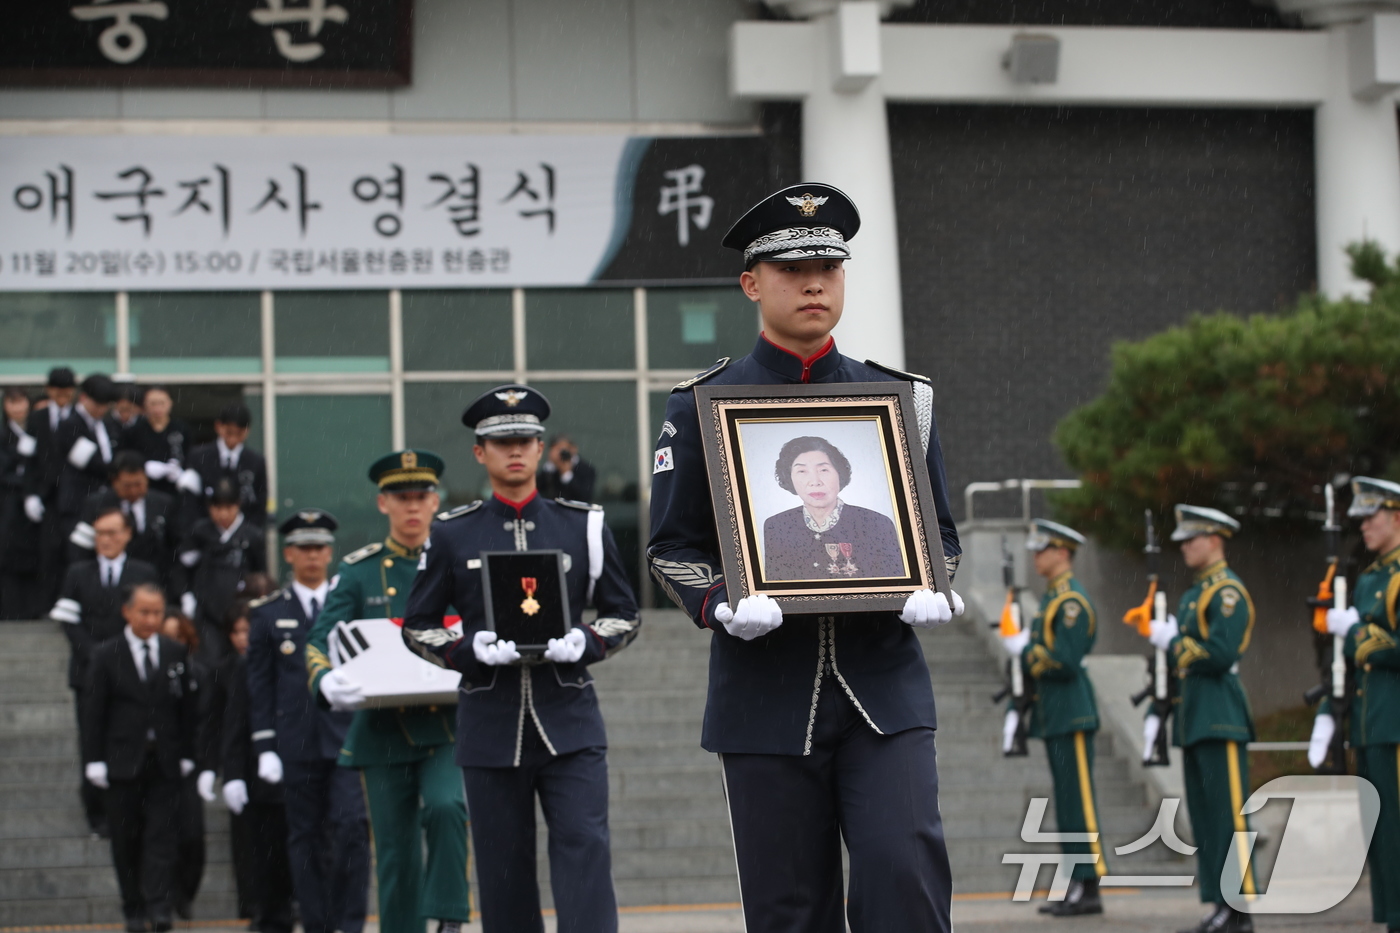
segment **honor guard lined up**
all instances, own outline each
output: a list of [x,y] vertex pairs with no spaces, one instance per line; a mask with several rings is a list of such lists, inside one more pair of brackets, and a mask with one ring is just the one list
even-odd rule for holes
[[[439,933],[454,933],[471,918],[467,876],[467,813],[460,773],[453,758],[456,706],[449,704],[358,710],[339,756],[339,764],[362,772],[375,844],[380,926],[383,933],[421,933],[428,919],[439,920]],[[369,479],[378,486],[377,509],[389,518],[389,534],[383,541],[363,547],[343,559],[323,609],[307,640],[306,661],[310,690],[333,709],[352,709],[362,702],[361,686],[340,669],[332,669],[328,656],[330,635],[338,622],[372,618],[402,619],[440,499],[436,489],[444,466],[440,457],[427,450],[403,450],[381,457],[369,467]]]
[[[476,433],[475,458],[487,468],[493,497],[444,512],[434,525],[422,568],[414,582],[403,627],[404,642],[422,657],[462,672],[457,719],[457,763],[462,766],[476,852],[482,922],[485,933],[543,932],[536,872],[535,803],[537,795],[550,833],[551,882],[560,929],[606,933],[618,929],[607,821],[606,737],[589,666],[624,648],[636,637],[640,621],[636,601],[600,506],[563,500],[547,501],[536,495],[536,475],[549,403],[537,390],[520,384],[493,388],[470,405],[461,420]],[[481,568],[483,552],[545,550],[562,550],[572,631],[550,640],[542,658],[522,658],[514,642],[498,638],[487,615]],[[451,605],[461,614],[461,632],[443,628],[443,615]],[[524,579],[512,599],[534,600],[533,581]],[[587,625],[581,621],[588,602],[597,608],[597,618]]]
[[[1368,855],[1370,869],[1373,922],[1385,924],[1392,933],[1400,930],[1400,629],[1397,625],[1397,613],[1400,609],[1400,483],[1366,477],[1352,479],[1353,500],[1347,516],[1359,519],[1364,543],[1377,557],[1357,578],[1352,607],[1328,610],[1327,621],[1330,634],[1344,636],[1346,657],[1356,668],[1356,685],[1352,708],[1351,744],[1354,749],[1358,776],[1370,781],[1380,795],[1380,816],[1375,826]],[[1329,717],[1325,706],[1319,709],[1319,718]],[[1331,737],[1329,732],[1323,740],[1324,747]]]
[[1253,602],[1243,582],[1225,562],[1225,542],[1241,529],[1237,521],[1217,509],[1180,504],[1175,507],[1176,528],[1170,539],[1180,543],[1185,564],[1196,573],[1193,585],[1181,595],[1176,615],[1152,624],[1151,643],[1168,652],[1181,687],[1173,718],[1173,745],[1182,748],[1186,799],[1197,855],[1200,900],[1214,907],[1190,933],[1253,933],[1252,916],[1228,906],[1219,885],[1226,859],[1236,859],[1243,894],[1248,897],[1257,893],[1248,848],[1238,843],[1234,834],[1248,831],[1248,819],[1240,812],[1249,792],[1247,744],[1256,737],[1248,700],[1238,677],[1238,663],[1250,644],[1255,616]]
[[[1034,521],[1025,545],[1033,555],[1035,571],[1048,582],[1030,629],[1002,639],[1013,663],[1021,663],[1032,687],[1029,734],[1044,739],[1053,780],[1057,831],[1063,833],[1100,833],[1093,779],[1094,741],[1099,722],[1094,691],[1084,663],[1096,640],[1096,612],[1083,586],[1073,573],[1073,557],[1086,538],[1072,528],[1044,519]],[[1103,913],[1097,880],[1108,872],[1100,841],[1061,843],[1064,853],[1095,856],[1091,863],[1076,862],[1064,900],[1045,904],[1039,910],[1058,917]]]
[[279,526],[284,539],[283,558],[294,576],[290,585],[251,605],[247,667],[250,727],[259,777],[271,784],[283,783],[293,888],[305,933],[361,933],[366,918],[370,854],[364,794],[356,772],[336,765],[354,714],[321,709],[307,689],[305,643],[326,601],[329,588],[326,572],[331,559],[337,521],[325,511],[310,509],[298,512]]
[[[861,225],[854,204],[835,187],[809,183],[777,191],[746,213],[725,236],[724,245],[743,252],[742,289],[759,306],[764,329],[749,356],[718,364],[673,389],[654,458],[649,556],[653,577],[701,628],[712,632],[709,688],[702,737],[703,748],[720,754],[735,843],[745,923],[749,931],[843,931],[846,913],[854,932],[893,929],[948,930],[951,880],[938,804],[934,698],[927,666],[913,627],[943,623],[963,607],[928,589],[913,592],[902,612],[784,616],[777,602],[761,594],[728,604],[693,387],[697,385],[767,385],[911,381],[938,525],[951,576],[961,551],[951,513],[928,379],[841,356],[830,336],[843,311],[847,243]],[[849,904],[843,894],[841,840],[850,852]]]

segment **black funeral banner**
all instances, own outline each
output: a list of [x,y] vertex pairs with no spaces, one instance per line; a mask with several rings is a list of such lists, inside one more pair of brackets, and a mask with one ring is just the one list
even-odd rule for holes
[[0,85],[186,85],[360,87],[390,87],[408,84],[411,76],[411,0],[47,0],[7,4],[5,28],[0,31]]

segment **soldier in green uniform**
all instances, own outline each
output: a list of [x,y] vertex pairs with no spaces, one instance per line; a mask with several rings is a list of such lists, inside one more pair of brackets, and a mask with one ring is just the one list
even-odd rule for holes
[[1253,933],[1252,917],[1229,906],[1221,892],[1221,876],[1227,859],[1236,859],[1242,894],[1251,898],[1256,891],[1247,845],[1236,844],[1235,834],[1249,831],[1242,809],[1249,788],[1247,745],[1255,736],[1249,704],[1238,677],[1238,661],[1250,645],[1255,611],[1246,587],[1225,561],[1224,543],[1240,529],[1238,521],[1215,509],[1180,504],[1175,507],[1176,528],[1171,539],[1180,543],[1184,561],[1195,573],[1194,583],[1180,598],[1178,613],[1152,625],[1151,644],[1168,652],[1180,685],[1174,716],[1173,744],[1182,748],[1186,800],[1197,852],[1201,902],[1214,905],[1210,913],[1187,933]]
[[[1328,628],[1333,635],[1345,635],[1347,657],[1356,664],[1356,693],[1352,707],[1352,745],[1356,750],[1357,774],[1374,784],[1380,796],[1381,808],[1369,851],[1373,922],[1384,923],[1391,932],[1400,931],[1400,650],[1397,629],[1397,605],[1400,601],[1400,483],[1358,476],[1352,480],[1353,501],[1347,515],[1362,519],[1361,530],[1366,547],[1379,556],[1357,579],[1353,607],[1328,610]],[[1327,713],[1320,709],[1319,720]]]
[[[1032,694],[1029,734],[1044,739],[1053,779],[1057,830],[1062,833],[1100,833],[1093,782],[1094,741],[1099,725],[1095,695],[1083,662],[1096,639],[1096,613],[1083,586],[1073,575],[1072,557],[1085,538],[1070,527],[1038,518],[1031,527],[1025,547],[1034,554],[1035,571],[1049,582],[1029,630],[1002,639],[1007,651],[1024,666]],[[1043,905],[1040,912],[1059,917],[1103,913],[1098,880],[1107,870],[1099,837],[1092,842],[1062,842],[1064,853],[1094,855],[1092,863],[1076,863],[1064,900]]]
[[[460,771],[454,763],[456,706],[414,706],[361,710],[354,716],[339,765],[362,769],[375,843],[381,933],[421,933],[427,919],[439,919],[438,933],[455,933],[470,920],[467,862],[468,819]],[[379,487],[378,509],[389,517],[390,533],[383,542],[370,544],[347,556],[308,641],[306,655],[310,689],[336,709],[356,708],[362,702],[361,687],[340,670],[332,670],[328,657],[328,639],[337,622],[368,618],[402,618],[439,500],[436,488],[444,461],[427,450],[404,450],[381,457],[369,469],[369,478]],[[423,835],[428,849],[426,872],[423,861]]]

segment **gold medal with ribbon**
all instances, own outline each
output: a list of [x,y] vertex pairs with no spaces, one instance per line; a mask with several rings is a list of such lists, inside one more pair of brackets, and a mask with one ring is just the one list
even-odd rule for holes
[[537,578],[527,577],[521,577],[521,584],[526,597],[519,606],[526,615],[532,616],[540,611],[540,604],[534,597],[537,587]]

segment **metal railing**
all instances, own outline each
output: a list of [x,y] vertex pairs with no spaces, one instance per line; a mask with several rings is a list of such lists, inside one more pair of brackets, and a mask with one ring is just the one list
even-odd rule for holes
[[1009,479],[999,482],[976,482],[968,484],[964,489],[965,521],[972,521],[974,517],[974,496],[979,493],[997,492],[1020,489],[1022,499],[1022,519],[1029,523],[1031,517],[1031,492],[1037,489],[1079,489],[1082,481],[1075,479]]

